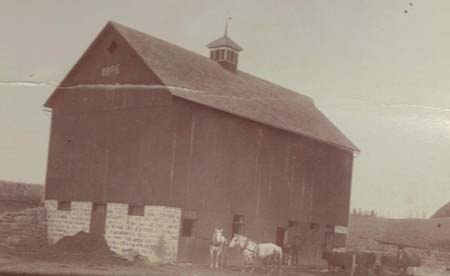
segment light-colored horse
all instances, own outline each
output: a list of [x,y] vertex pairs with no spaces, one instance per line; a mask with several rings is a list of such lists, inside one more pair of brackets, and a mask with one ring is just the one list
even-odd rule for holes
[[254,271],[256,259],[260,261],[264,264],[262,265],[271,264],[272,268],[267,275],[271,275],[277,266],[280,275],[281,273],[281,267],[283,260],[283,253],[282,248],[275,244],[271,243],[263,243],[259,244],[242,235],[234,234],[232,239],[229,244],[229,247],[234,247],[238,245],[241,253],[244,257],[244,262],[245,264],[244,271],[249,267],[252,274]]
[[[226,249],[224,247],[226,246],[227,240],[225,236],[223,234],[223,229],[217,229],[217,227],[214,231],[211,242],[209,247],[210,251],[210,268],[219,268],[219,263],[223,256],[222,255]],[[222,268],[224,264],[222,261]]]

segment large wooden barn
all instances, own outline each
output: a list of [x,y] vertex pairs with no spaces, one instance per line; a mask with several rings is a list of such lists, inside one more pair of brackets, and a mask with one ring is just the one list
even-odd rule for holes
[[45,104],[52,112],[51,130],[46,183],[46,205],[48,212],[48,237],[51,242],[80,231],[103,234],[111,248],[118,253],[138,252],[153,260],[204,262],[209,253],[207,247],[214,227],[222,227],[228,237],[233,233],[241,233],[259,242],[275,242],[282,245],[298,234],[303,245],[300,253],[301,261],[319,261],[323,248],[343,245],[348,220],[353,160],[357,148],[317,109],[310,98],[238,70],[238,57],[242,49],[226,35],[209,44],[210,56],[206,57],[116,23],[109,22],[57,88]]

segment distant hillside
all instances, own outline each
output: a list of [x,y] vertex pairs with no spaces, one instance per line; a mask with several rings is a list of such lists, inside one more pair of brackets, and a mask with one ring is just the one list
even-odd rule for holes
[[369,240],[373,242],[377,240],[387,242],[401,243],[407,245],[425,248],[445,250],[450,250],[450,218],[420,219],[392,219],[358,216],[351,216],[349,223],[349,244],[357,247],[357,243],[365,240]]
[[8,181],[4,181],[0,180],[0,214],[4,212],[13,211],[17,211],[29,208],[33,208],[38,206],[42,204],[44,193],[44,186],[42,185],[22,183]]
[[437,218],[450,218],[450,202],[448,203],[436,211],[436,213],[431,217],[432,219]]
[[43,185],[24,183],[15,182],[7,181],[0,180],[0,200],[17,201],[24,201],[41,202],[43,198],[44,192],[44,187]]
[[377,240],[392,243],[408,245],[416,247],[407,249],[407,253],[418,255],[421,259],[421,265],[427,272],[419,275],[436,275],[428,273],[437,268],[450,268],[450,218],[424,219],[389,219],[366,216],[351,216],[349,223],[349,235],[347,245],[348,249],[355,250],[370,251],[379,254],[387,254],[395,256],[398,251],[398,247],[377,242]]

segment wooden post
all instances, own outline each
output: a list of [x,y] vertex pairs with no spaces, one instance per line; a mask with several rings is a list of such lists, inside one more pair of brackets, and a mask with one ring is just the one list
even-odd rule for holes
[[354,251],[352,254],[352,260],[350,272],[350,276],[354,276],[354,271],[356,263],[356,254]]

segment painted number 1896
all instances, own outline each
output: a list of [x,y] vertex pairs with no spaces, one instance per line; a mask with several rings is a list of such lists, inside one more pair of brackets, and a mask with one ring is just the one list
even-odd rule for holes
[[102,77],[115,77],[120,73],[119,64],[117,64],[108,66],[102,68],[101,73]]

